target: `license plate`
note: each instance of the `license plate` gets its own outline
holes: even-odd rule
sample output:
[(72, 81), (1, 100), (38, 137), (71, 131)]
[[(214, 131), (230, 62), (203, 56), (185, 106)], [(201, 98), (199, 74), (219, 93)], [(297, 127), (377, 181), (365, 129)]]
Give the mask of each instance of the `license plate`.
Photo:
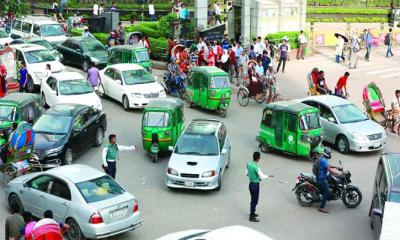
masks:
[(126, 207), (125, 209), (119, 210), (112, 212), (110, 216), (111, 216), (112, 219), (116, 219), (121, 218), (125, 216), (127, 212), (127, 211)]
[(195, 186), (194, 182), (189, 181), (185, 181), (185, 187), (194, 187)]

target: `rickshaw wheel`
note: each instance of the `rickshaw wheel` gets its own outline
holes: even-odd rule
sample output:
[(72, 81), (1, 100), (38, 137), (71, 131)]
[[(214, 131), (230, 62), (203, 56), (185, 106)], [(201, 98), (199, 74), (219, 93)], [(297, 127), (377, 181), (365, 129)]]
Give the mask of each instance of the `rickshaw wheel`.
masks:
[(279, 94), (276, 94), (272, 97), (271, 102), (274, 102), (283, 100), (283, 96), (282, 95), (278, 93)]
[(227, 109), (221, 109), (220, 108), (219, 113), (222, 118), (225, 118), (227, 115)]
[(247, 91), (243, 89), (239, 89), (237, 96), (239, 104), (240, 105), (244, 107), (248, 105), (249, 101), (249, 97)]
[(260, 146), (261, 151), (265, 153), (267, 153), (271, 150), (269, 146), (267, 144), (263, 143), (261, 143)]
[(262, 93), (261, 96), (257, 97), (254, 97), (255, 101), (260, 104), (263, 103), (266, 97), (266, 94), (264, 93)]
[(155, 163), (158, 161), (158, 154), (151, 154), (151, 156), (154, 164)]

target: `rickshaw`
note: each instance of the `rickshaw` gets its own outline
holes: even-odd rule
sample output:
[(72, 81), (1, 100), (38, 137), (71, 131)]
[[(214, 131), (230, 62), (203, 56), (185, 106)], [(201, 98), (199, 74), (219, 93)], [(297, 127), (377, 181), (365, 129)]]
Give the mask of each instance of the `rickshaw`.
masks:
[(171, 55), (176, 59), (179, 60), (179, 64), (178, 64), (180, 69), (187, 74), (189, 69), (189, 55), (187, 50), (185, 47), (185, 46), (178, 44), (173, 47), (171, 51)]
[(140, 32), (130, 32), (125, 34), (125, 39), (124, 43), (127, 45), (131, 45), (135, 47), (145, 47), (144, 45), (143, 38), (143, 34)]
[(228, 108), (230, 103), (231, 95), (231, 91), (229, 77), (228, 73), (216, 67), (210, 66), (201, 66), (192, 68), (189, 74), (186, 92), (186, 101), (189, 107), (196, 105), (209, 110), (215, 110), (220, 113), (222, 117), (226, 117)]
[(389, 117), (390, 113), (389, 115), (385, 110), (385, 103), (381, 92), (377, 85), (373, 82), (372, 82), (363, 88), (363, 103), (365, 107), (368, 114), (372, 120), (384, 126), (386, 125), (386, 121)]
[(108, 54), (107, 65), (110, 65), (122, 63), (132, 63), (137, 64), (141, 66), (150, 72), (151, 72), (152, 68), (151, 60), (150, 59), (147, 48), (143, 47), (136, 47), (132, 45), (119, 45), (114, 47), (113, 47), (108, 50)]
[(149, 152), (152, 158), (153, 162), (157, 162), (159, 153), (168, 152), (168, 146), (175, 146), (178, 139), (184, 129), (183, 102), (178, 99), (160, 99), (151, 101), (149, 103), (144, 109), (143, 113), (141, 130), (142, 136), (143, 148)]
[(38, 158), (33, 152), (33, 146), (35, 138), (35, 134), (30, 124), (26, 122), (21, 122), (15, 131), (11, 133), (10, 137), (8, 142), (0, 146), (1, 150), (1, 154), (0, 171), (2, 171), (4, 176), (4, 180), (7, 184), (11, 179), (34, 171), (42, 171), (42, 167)]
[(309, 72), (307, 76), (307, 80), (309, 88), (308, 96), (309, 95), (313, 96), (317, 95), (321, 95), (320, 94), (317, 90), (317, 87), (315, 85), (312, 74), (314, 70), (315, 71), (317, 71), (319, 70), (315, 68), (310, 72)]
[(260, 126), (260, 132), (256, 139), (262, 152), (268, 152), (273, 149), (276, 149), (287, 153), (312, 159), (316, 149), (320, 149), (323, 138), (323, 130), (320, 123), (319, 116), (319, 110), (315, 108), (302, 103), (298, 103), (293, 101), (281, 101), (267, 104), (263, 111), (262, 120)]

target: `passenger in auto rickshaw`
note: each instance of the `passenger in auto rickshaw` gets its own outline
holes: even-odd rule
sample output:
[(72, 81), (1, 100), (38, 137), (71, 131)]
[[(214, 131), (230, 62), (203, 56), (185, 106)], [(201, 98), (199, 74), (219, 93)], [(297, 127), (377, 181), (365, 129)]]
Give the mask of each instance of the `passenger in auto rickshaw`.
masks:
[(249, 82), (248, 87), (250, 96), (258, 97), (256, 96), (260, 94), (261, 94), (263, 86), (262, 85), (262, 81), (259, 79), (257, 74), (255, 70), (255, 63), (250, 61), (248, 70)]
[(179, 80), (180, 80), (186, 76), (184, 72), (182, 71), (181, 70), (178, 64), (179, 64), (179, 60), (175, 60), (175, 58), (172, 58), (172, 60), (170, 64), (168, 64), (168, 70), (174, 80), (175, 83), (179, 82)]
[(318, 85), (319, 71), (319, 69), (317, 68), (313, 68), (311, 72), (311, 77), (315, 87)]
[(318, 92), (324, 95), (333, 93), (329, 89), (326, 83), (324, 71), (319, 71), (319, 75), (316, 87)]

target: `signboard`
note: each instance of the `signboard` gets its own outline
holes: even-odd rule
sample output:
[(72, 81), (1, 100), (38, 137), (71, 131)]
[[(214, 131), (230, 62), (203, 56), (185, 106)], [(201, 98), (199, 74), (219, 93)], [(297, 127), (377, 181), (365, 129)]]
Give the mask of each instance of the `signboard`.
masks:
[(212, 41), (219, 40), (223, 39), (225, 31), (225, 24), (221, 24), (221, 25), (216, 26), (203, 31), (200, 31), (199, 35), (201, 36), (199, 37), (206, 37), (207, 41)]

